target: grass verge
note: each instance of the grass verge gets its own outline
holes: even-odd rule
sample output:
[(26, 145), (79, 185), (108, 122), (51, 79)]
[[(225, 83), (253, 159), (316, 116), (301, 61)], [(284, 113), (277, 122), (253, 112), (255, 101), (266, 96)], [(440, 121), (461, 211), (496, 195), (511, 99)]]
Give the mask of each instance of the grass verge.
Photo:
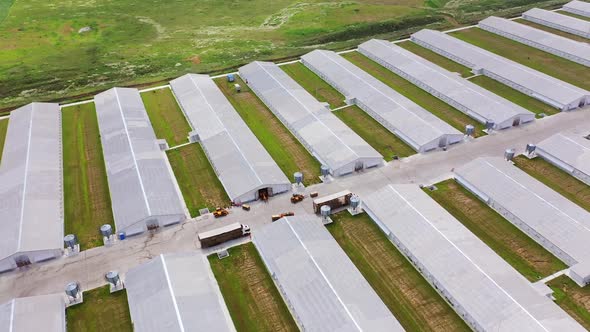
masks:
[(64, 228), (65, 234), (75, 234), (78, 238), (82, 250), (102, 245), (102, 237), (99, 231), (100, 225), (109, 224), (114, 227), (110, 196), (96, 113), (94, 103), (89, 103), (62, 109), (63, 172), (64, 180)]
[(590, 73), (585, 66), (545, 52), (501, 36), (496, 35), (478, 28), (472, 28), (451, 33), (451, 35), (479, 47), (539, 71), (556, 78), (577, 86), (586, 90), (590, 89)]
[(301, 62), (297, 62), (279, 67), (284, 71), (307, 91), (320, 101), (329, 103), (332, 108), (337, 108), (345, 105), (344, 101), (345, 97), (323, 80), (316, 74), (306, 67)]
[(272, 279), (265, 267), (260, 256), (251, 242), (229, 249), (230, 256), (221, 260), (215, 254), (207, 256), (237, 331), (299, 331), (297, 326)]
[(166, 151), (170, 163), (180, 188), (191, 217), (199, 216), (199, 209), (208, 208), (212, 211), (216, 207), (228, 206), (230, 201), (222, 185), (202, 148), (199, 143), (194, 143), (174, 149)]
[(559, 110), (510, 87), (488, 77), (481, 75), (470, 79), (470, 81), (488, 90), (493, 93), (518, 105), (538, 115), (542, 113), (547, 115), (551, 115), (559, 113)]
[(573, 318), (588, 330), (590, 330), (590, 288), (588, 287), (581, 288), (567, 276), (561, 276), (546, 284), (554, 291), (553, 295), (557, 304)]
[(0, 163), (1, 161), (4, 145), (4, 141), (5, 142), (8, 125), (9, 120), (7, 119), (0, 121)]
[(351, 106), (332, 112), (364, 140), (382, 155), (386, 161), (392, 160), (394, 155), (401, 157), (406, 157), (416, 153), (412, 148), (384, 127), (365, 112), (356, 106)]
[(396, 44), (399, 46), (429, 61), (436, 64), (441, 67), (453, 72), (459, 73), (463, 77), (469, 77), (473, 75), (469, 68), (451, 60), (417, 44), (410, 41), (407, 41)]
[(560, 10), (556, 12), (563, 15), (565, 15), (570, 16), (576, 18), (587, 21), (590, 21), (590, 18), (585, 16), (580, 15), (573, 13), (568, 12), (563, 10)]
[(228, 82), (223, 78), (214, 80), (236, 110), (287, 177), (291, 179), (294, 173), (300, 171), (304, 174), (304, 185), (308, 185), (320, 182), (319, 178), (320, 174), (320, 164), (289, 131), (274, 115), (240, 78), (236, 76), (236, 83), (240, 84), (242, 88), (240, 93), (235, 92), (233, 84)]
[(571, 175), (539, 157), (533, 159), (529, 159), (521, 155), (514, 159), (516, 166), (546, 185), (566, 198), (576, 204), (590, 212), (590, 187), (581, 181)]
[(381, 81), (390, 87), (422, 107), (440, 119), (446, 122), (463, 133), (466, 125), (470, 124), (474, 125), (476, 129), (475, 136), (478, 137), (486, 134), (483, 131), (484, 125), (469, 117), (463, 113), (399, 76), (358, 52), (351, 52), (342, 55), (346, 59)]
[(548, 32), (557, 35), (581, 42), (587, 43), (590, 41), (589, 40), (583, 37), (576, 35), (568, 33), (564, 31), (552, 28), (523, 19), (518, 19), (514, 21), (534, 28)]
[(148, 91), (140, 94), (157, 137), (157, 138), (166, 140), (171, 147), (188, 142), (188, 135), (191, 129), (183, 113), (175, 99), (172, 92), (169, 88)]
[(111, 294), (108, 285), (84, 292), (84, 303), (66, 308), (67, 332), (95, 332), (106, 331), (129, 332), (133, 331), (131, 319), (128, 304), (126, 290), (122, 290)]
[(459, 184), (452, 179), (436, 184), (438, 190), (432, 191), (425, 189), (426, 193), (430, 196), (501, 257), (530, 281), (536, 281), (568, 267), (541, 246)]
[(470, 331), (468, 327), (454, 311), (409, 262), (395, 247), (366, 213), (352, 217), (346, 211), (331, 216), (333, 221), (327, 228), (361, 273), (395, 316), (402, 326), (408, 331)]

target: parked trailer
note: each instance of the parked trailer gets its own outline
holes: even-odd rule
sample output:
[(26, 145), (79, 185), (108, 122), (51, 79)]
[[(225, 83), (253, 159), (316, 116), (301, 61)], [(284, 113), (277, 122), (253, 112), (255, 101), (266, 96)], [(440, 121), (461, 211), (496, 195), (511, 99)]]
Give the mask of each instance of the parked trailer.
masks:
[(321, 206), (326, 205), (330, 206), (332, 210), (348, 205), (349, 205), (352, 194), (349, 190), (338, 192), (330, 195), (314, 199), (313, 204), (314, 212), (319, 215)]
[(208, 231), (198, 233), (198, 238), (201, 243), (201, 247), (205, 248), (217, 245), (227, 241), (239, 238), (243, 236), (250, 235), (250, 230), (249, 226), (237, 222), (219, 228)]

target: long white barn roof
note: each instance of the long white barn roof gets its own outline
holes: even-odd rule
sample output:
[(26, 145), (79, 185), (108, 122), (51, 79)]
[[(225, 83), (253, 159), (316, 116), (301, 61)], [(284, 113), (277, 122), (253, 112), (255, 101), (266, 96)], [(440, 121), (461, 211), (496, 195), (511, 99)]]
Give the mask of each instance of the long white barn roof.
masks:
[(590, 67), (590, 44), (577, 41), (526, 25), (510, 20), (491, 16), (479, 22), (479, 27), (487, 31), (498, 34), (517, 41), (525, 41), (525, 43), (541, 50), (547, 51), (558, 56), (563, 56), (559, 53), (564, 53), (568, 55), (569, 59)]
[(562, 8), (565, 11), (580, 15), (587, 16), (585, 17), (590, 17), (590, 3), (583, 1), (574, 0), (564, 5)]
[(164, 215), (180, 215), (185, 214), (171, 175), (167, 167), (164, 154), (159, 147), (154, 132), (140, 96), (138, 90), (127, 88), (114, 88), (94, 96), (95, 101), (111, 199), (114, 218), (118, 230), (123, 230), (149, 217)]
[(402, 331), (404, 330), (316, 216), (304, 215), (305, 216), (287, 217), (254, 232), (253, 241), (263, 260), (282, 293), (303, 330), (316, 331)]
[(420, 151), (422, 147), (434, 141), (438, 141), (448, 135), (459, 135), (462, 139), (462, 134), (457, 130), (407, 98), (397, 92), (332, 51), (317, 50), (302, 56), (302, 62), (348, 98), (355, 98), (359, 104), (363, 104), (385, 121), (384, 125), (406, 140), (415, 150)]
[(216, 281), (205, 256), (197, 252), (193, 253), (167, 254), (158, 256), (150, 261), (132, 269), (126, 273), (125, 281), (131, 317), (135, 331), (149, 332), (172, 331), (236, 331)]
[(435, 95), (444, 95), (441, 99), (448, 98), (455, 104), (460, 105), (469, 110), (469, 115), (480, 122), (492, 121), (496, 124), (510, 122), (517, 117), (526, 118), (527, 122), (534, 119), (534, 114), (525, 109), (506, 100), (453, 73), (446, 70), (392, 43), (382, 40), (373, 39), (360, 45), (358, 51), (365, 55), (413, 82), (418, 82), (418, 86)]
[(191, 126), (198, 135), (229, 197), (233, 200), (251, 191), (274, 185), (284, 185), (290, 188), (291, 184), (287, 178), (213, 81), (206, 75), (188, 74), (169, 82)]
[(587, 131), (577, 130), (566, 131), (556, 134), (537, 144), (537, 151), (550, 156), (589, 176), (590, 176), (590, 140), (584, 137), (590, 135), (590, 129), (585, 130)]
[(534, 95), (560, 109), (567, 105), (576, 104), (580, 101), (590, 96), (589, 92), (540, 72), (504, 58), (441, 32), (432, 30), (424, 29), (412, 35), (411, 40), (423, 46), (451, 59), (476, 70), (482, 69), (509, 82), (523, 87), (531, 91)]
[(51, 294), (47, 295), (19, 298), (16, 298), (10, 301), (0, 305), (0, 331), (21, 332), (41, 331), (46, 332), (65, 332), (66, 330), (64, 294)]
[(454, 304), (456, 310), (465, 312), (471, 325), (480, 331), (583, 331), (584, 329), (553, 302), (535, 290), (529, 282), (445, 210), (437, 204), (416, 185), (389, 185), (363, 198), (364, 208), (394, 243), (404, 251), (408, 251), (416, 262)]
[(566, 262), (570, 265), (584, 262), (589, 260), (590, 246), (590, 213), (568, 200), (515, 166), (501, 158), (479, 158), (455, 170), (455, 176), (458, 181), (486, 200), (491, 201), (493, 205), (504, 210), (513, 215), (547, 241), (551, 243), (569, 258)]
[(379, 153), (349, 128), (328, 109), (326, 105), (319, 102), (275, 64), (268, 62), (254, 62), (239, 69), (240, 74), (262, 100), (293, 133), (301, 140), (304, 145), (324, 163), (335, 171), (340, 168), (364, 158), (372, 159), (377, 161), (383, 158)]
[(564, 31), (585, 37), (590, 39), (590, 21), (588, 21), (546, 10), (534, 8), (522, 14), (524, 19)]
[(11, 112), (0, 168), (0, 229), (3, 238), (0, 242), (0, 259), (20, 252), (63, 249), (63, 190), (62, 167), (61, 114), (58, 104), (44, 103), (32, 103)]

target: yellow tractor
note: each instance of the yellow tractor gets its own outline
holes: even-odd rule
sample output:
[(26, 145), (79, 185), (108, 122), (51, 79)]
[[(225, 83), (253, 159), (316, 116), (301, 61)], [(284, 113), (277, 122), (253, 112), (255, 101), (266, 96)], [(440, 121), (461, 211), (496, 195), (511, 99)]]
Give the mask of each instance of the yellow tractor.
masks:
[(298, 194), (293, 194), (291, 198), (291, 203), (295, 204), (302, 201), (305, 197), (304, 195)]
[(217, 218), (227, 216), (229, 213), (229, 211), (223, 208), (218, 207), (213, 213), (214, 217)]

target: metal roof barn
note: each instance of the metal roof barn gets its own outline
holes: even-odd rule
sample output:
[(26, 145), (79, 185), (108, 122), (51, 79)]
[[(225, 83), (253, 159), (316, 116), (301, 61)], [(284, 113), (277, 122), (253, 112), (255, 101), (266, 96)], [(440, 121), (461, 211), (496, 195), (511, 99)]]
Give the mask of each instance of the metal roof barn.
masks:
[(564, 11), (583, 16), (590, 17), (590, 3), (582, 1), (578, 1), (576, 0), (566, 4), (562, 7)]
[(544, 159), (589, 185), (590, 185), (590, 130), (574, 130), (560, 133), (559, 133), (537, 144), (535, 152)]
[(32, 103), (11, 112), (0, 168), (0, 233), (2, 237), (0, 244), (0, 271), (5, 271), (33, 263), (61, 256), (64, 226), (62, 157), (61, 114), (58, 104), (46, 103)]
[(332, 113), (327, 104), (319, 102), (276, 65), (268, 62), (254, 62), (239, 68), (239, 73), (256, 94), (277, 117), (319, 162), (329, 167), (331, 174), (337, 176), (349, 174), (355, 171), (382, 165), (383, 157), (374, 149)]
[(441, 32), (425, 29), (411, 35), (411, 40), (419, 45), (424, 47), (472, 69), (475, 74), (482, 74), (524, 93), (562, 111), (572, 110), (590, 104), (590, 92), (515, 62), (502, 57)]
[(317, 217), (312, 215), (304, 215), (293, 217), (285, 217), (256, 231), (253, 237), (253, 241), (266, 266), (277, 285), (300, 328), (305, 331), (403, 331), (402, 327), (363, 277)]
[(590, 261), (590, 213), (568, 200), (515, 166), (501, 158), (479, 158), (455, 170), (455, 176), (456, 180), (529, 236), (569, 266)]
[(51, 294), (47, 295), (19, 298), (16, 298), (10, 301), (0, 305), (0, 330), (14, 332), (30, 332), (34, 331), (53, 332), (66, 332), (65, 305), (64, 296), (60, 294)]
[(581, 36), (586, 38), (590, 38), (590, 22), (588, 21), (561, 14), (551, 11), (535, 8), (534, 8), (522, 14), (522, 17), (526, 20), (546, 26), (573, 34)]
[(126, 275), (125, 283), (132, 322), (136, 331), (148, 332), (201, 331), (236, 331), (215, 278), (206, 257), (199, 252), (160, 255), (145, 263), (130, 270)]
[(590, 45), (586, 43), (580, 42), (561, 36), (538, 29), (506, 19), (492, 16), (479, 22), (479, 28), (519, 42), (541, 50), (586, 66), (590, 66)]
[(171, 87), (180, 104), (182, 109), (194, 131), (190, 135), (191, 141), (200, 141), (223, 186), (231, 200), (237, 203), (256, 200), (262, 195), (269, 195), (281, 193), (291, 189), (291, 183), (275, 162), (250, 130), (245, 123), (214, 82), (206, 75), (187, 74), (170, 82)]
[(166, 160), (165, 153), (161, 151), (146, 111), (137, 89), (123, 88), (114, 88), (94, 96), (95, 101), (113, 211), (117, 231), (123, 231), (130, 235), (137, 234), (146, 230), (180, 222), (186, 219), (179, 192)]
[(386, 41), (373, 39), (360, 45), (359, 52), (377, 62), (388, 69), (481, 123), (491, 122), (495, 124), (494, 129), (502, 129), (532, 121), (536, 118), (533, 113), (498, 96), (461, 77), (438, 66), (396, 45)]
[(372, 117), (418, 152), (424, 152), (459, 142), (463, 139), (463, 134), (418, 105), (335, 53), (330, 51), (317, 50), (302, 56), (302, 63), (314, 72), (345, 96), (348, 101), (357, 105)]
[(363, 198), (363, 208), (396, 246), (438, 291), (444, 297), (451, 303), (455, 311), (476, 331), (585, 331), (580, 325), (547, 297), (542, 294), (527, 280), (445, 210), (434, 201), (416, 185), (389, 185)]

